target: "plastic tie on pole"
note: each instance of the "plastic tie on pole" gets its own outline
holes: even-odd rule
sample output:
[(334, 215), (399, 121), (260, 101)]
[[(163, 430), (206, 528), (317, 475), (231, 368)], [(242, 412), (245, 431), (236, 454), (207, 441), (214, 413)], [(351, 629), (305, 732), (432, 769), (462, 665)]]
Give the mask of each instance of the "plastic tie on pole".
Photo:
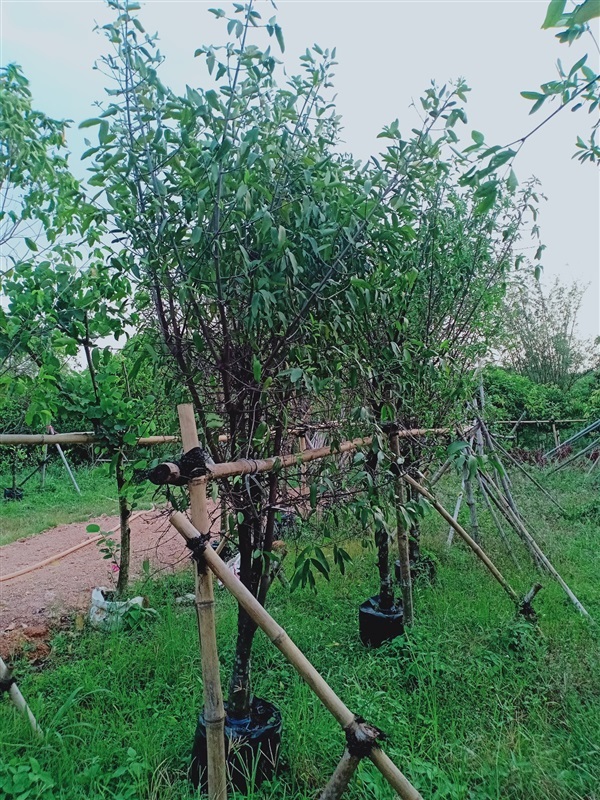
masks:
[(12, 685), (14, 685), (16, 682), (15, 678), (12, 676), (8, 677), (2, 678), (0, 680), (0, 694), (4, 692), (9, 692)]
[(361, 716), (355, 716), (354, 720), (343, 729), (346, 737), (347, 749), (350, 755), (354, 756), (360, 759), (370, 756), (372, 749), (379, 746), (379, 741), (387, 738), (386, 734), (376, 727), (368, 723)]
[(186, 545), (191, 551), (191, 558), (203, 571), (206, 569), (206, 565), (204, 557), (204, 553), (207, 545), (212, 538), (210, 532), (203, 534), (201, 534), (195, 538), (186, 540)]

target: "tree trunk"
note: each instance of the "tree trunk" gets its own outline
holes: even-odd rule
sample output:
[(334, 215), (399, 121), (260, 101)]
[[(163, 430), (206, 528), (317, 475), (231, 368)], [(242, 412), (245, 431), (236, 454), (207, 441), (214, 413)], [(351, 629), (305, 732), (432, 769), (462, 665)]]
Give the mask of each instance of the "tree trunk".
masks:
[[(394, 598), (393, 593), (389, 565), (389, 542), (387, 530), (379, 521), (375, 521), (375, 542), (377, 550), (377, 562), (380, 581), (379, 598), (379, 604), (381, 609), (390, 609), (393, 605)], [(367, 459), (367, 467), (372, 479), (371, 495), (374, 502), (378, 505), (378, 490), (376, 484), (376, 478), (377, 456), (375, 452), (369, 452)]]
[(125, 482), (126, 484), (123, 467), (123, 454), (120, 449), (117, 459), (116, 468), (116, 478), (118, 491), (120, 526), (120, 549), (119, 572), (116, 590), (119, 596), (124, 595), (127, 591), (129, 580), (130, 556), (130, 529), (129, 520), (131, 513), (128, 499), (124, 490)]

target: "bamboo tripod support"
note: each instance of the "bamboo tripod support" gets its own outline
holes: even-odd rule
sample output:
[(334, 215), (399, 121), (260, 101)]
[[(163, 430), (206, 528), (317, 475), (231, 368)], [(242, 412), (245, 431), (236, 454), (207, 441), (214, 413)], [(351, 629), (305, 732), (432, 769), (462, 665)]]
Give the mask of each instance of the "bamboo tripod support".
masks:
[[(204, 547), (203, 557), (207, 565), (254, 621), (266, 634), (271, 641), (283, 654), (302, 678), (309, 686), (342, 727), (346, 729), (355, 722), (355, 716), (335, 693), (320, 674), (280, 626), (210, 547)], [(374, 748), (369, 757), (382, 774), (403, 800), (422, 800), (422, 796), (380, 748)], [(170, 518), (171, 523), (194, 549), (194, 541), (201, 538), (199, 532), (183, 513), (175, 512)]]
[[(206, 728), (207, 752), (207, 776), (209, 800), (227, 800), (227, 782), (224, 725), (225, 717), (216, 636), (214, 592), (212, 575), (209, 570), (202, 571), (196, 561), (195, 566), (195, 583), (196, 605), (201, 652), (204, 704), (204, 716)], [(194, 526), (204, 533), (208, 533), (210, 528), (206, 491), (206, 482), (189, 482), (189, 490), (191, 515)], [(182, 444), (184, 453), (199, 446), (199, 442), (193, 408), (192, 404), (180, 404), (178, 408)]]

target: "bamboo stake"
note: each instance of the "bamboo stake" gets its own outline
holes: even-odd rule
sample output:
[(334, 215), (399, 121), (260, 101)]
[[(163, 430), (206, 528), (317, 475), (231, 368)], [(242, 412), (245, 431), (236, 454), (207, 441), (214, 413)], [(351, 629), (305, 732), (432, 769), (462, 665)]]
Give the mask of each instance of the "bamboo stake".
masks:
[[(404, 499), (403, 494), (403, 484), (399, 477), (394, 480), (396, 516), (397, 542), (400, 566), (401, 588), (403, 603), (403, 621), (405, 626), (412, 626), (414, 619), (414, 612), (412, 586), (412, 579), (410, 567), (409, 536), (402, 509)], [(399, 439), (395, 433), (390, 438), (390, 444), (398, 465), (400, 454)]]
[(44, 444), (42, 451), (42, 460), (43, 458), (41, 469), (41, 474), (40, 487), (43, 488), (45, 487), (46, 473), (46, 469), (48, 458), (48, 446)]
[(472, 537), (475, 542), (479, 542), (479, 530), (476, 507), (472, 485), (469, 473), (469, 468), (465, 465), (463, 469), (463, 483), (467, 504), (469, 509), (472, 533)]
[[(214, 595), (212, 574), (195, 561), (195, 589), (197, 618), (201, 649), (204, 707), (207, 747), (207, 775), (209, 800), (227, 800), (227, 781), (224, 725), (225, 719), (216, 636)], [(194, 526), (206, 534), (210, 529), (206, 492), (206, 482), (189, 482), (189, 489), (191, 515)], [(193, 408), (192, 404), (180, 404), (178, 408), (182, 445), (185, 452), (199, 446), (199, 442)]]
[[(508, 506), (503, 497), (499, 494), (500, 505), (504, 504), (506, 507), (506, 512), (513, 517), (513, 522), (520, 529), (522, 536), (529, 544), (531, 549), (536, 553), (537, 557), (548, 573), (555, 578), (580, 613), (591, 619), (590, 615), (551, 563), (537, 542), (524, 526), (520, 518), (516, 517)], [(484, 481), (488, 479), (482, 474)], [(493, 501), (495, 496), (490, 493)]]
[(10, 671), (8, 667), (0, 656), (0, 681), (7, 682), (11, 681), (8, 689), (8, 693), (11, 700), (16, 707), (20, 711), (26, 714), (33, 730), (38, 736), (43, 737), (43, 732), (31, 710), (24, 698), (16, 683), (12, 678)]
[[(210, 547), (203, 549), (203, 556), (209, 568), (234, 596), (250, 617), (266, 634), (271, 641), (283, 654), (338, 722), (344, 729), (353, 724), (356, 717), (331, 688), (324, 679), (281, 627), (242, 583), (232, 573)], [(374, 748), (369, 756), (375, 765), (403, 800), (423, 800), (420, 794), (380, 748)], [(189, 543), (193, 544), (200, 535), (198, 531), (182, 512), (175, 512), (170, 518), (171, 523)]]
[(460, 524), (454, 520), (450, 514), (435, 498), (435, 497), (408, 474), (404, 474), (402, 478), (419, 493), (428, 500), (435, 509), (461, 537), (485, 565), (515, 604), (519, 605), (519, 599), (516, 593), (483, 550), (472, 538)]
[[(500, 473), (500, 479), (506, 499), (515, 516), (520, 518), (520, 513), (513, 498), (509, 479), (504, 469)], [(499, 461), (494, 443), (488, 429), (482, 419), (478, 417), (477, 421), (483, 433), (486, 442), (491, 452), (495, 454)]]
[(441, 466), (430, 480), (429, 485), (433, 487), (443, 476), (447, 471), (451, 465), (452, 461), (449, 457)]
[[(464, 483), (458, 496), (452, 517), (455, 522), (457, 521), (460, 510), (462, 503), (464, 492)], [(447, 546), (450, 547), (453, 541), (454, 529), (451, 525), (449, 528), (447, 542)]]
[(541, 484), (511, 455), (494, 437), (491, 437), (495, 445), (503, 454), (506, 457), (541, 491), (562, 513), (566, 514), (565, 510)]
[(65, 468), (78, 494), (81, 494), (81, 491), (67, 461), (61, 446), (57, 443), (56, 447), (61, 458)]
[(556, 426), (556, 425), (553, 421), (552, 425), (552, 429), (555, 446), (557, 450), (560, 446), (560, 440), (558, 432)]
[(352, 756), (346, 748), (344, 753), (327, 785), (319, 797), (319, 800), (339, 800), (342, 796), (348, 787), (351, 779), (359, 764), (361, 759), (357, 756)]

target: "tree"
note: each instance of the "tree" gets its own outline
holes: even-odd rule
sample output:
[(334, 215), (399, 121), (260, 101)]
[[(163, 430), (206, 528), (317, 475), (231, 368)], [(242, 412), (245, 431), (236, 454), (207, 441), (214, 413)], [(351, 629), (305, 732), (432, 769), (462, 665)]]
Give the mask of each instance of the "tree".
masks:
[(595, 347), (592, 343), (581, 340), (577, 334), (577, 319), (586, 287), (574, 282), (569, 286), (556, 279), (546, 293), (539, 282), (531, 277), (512, 282), (504, 309), (504, 335), (501, 350), (501, 360), (507, 367), (539, 384), (554, 385), (566, 390), (570, 387), (583, 369), (590, 366)]

